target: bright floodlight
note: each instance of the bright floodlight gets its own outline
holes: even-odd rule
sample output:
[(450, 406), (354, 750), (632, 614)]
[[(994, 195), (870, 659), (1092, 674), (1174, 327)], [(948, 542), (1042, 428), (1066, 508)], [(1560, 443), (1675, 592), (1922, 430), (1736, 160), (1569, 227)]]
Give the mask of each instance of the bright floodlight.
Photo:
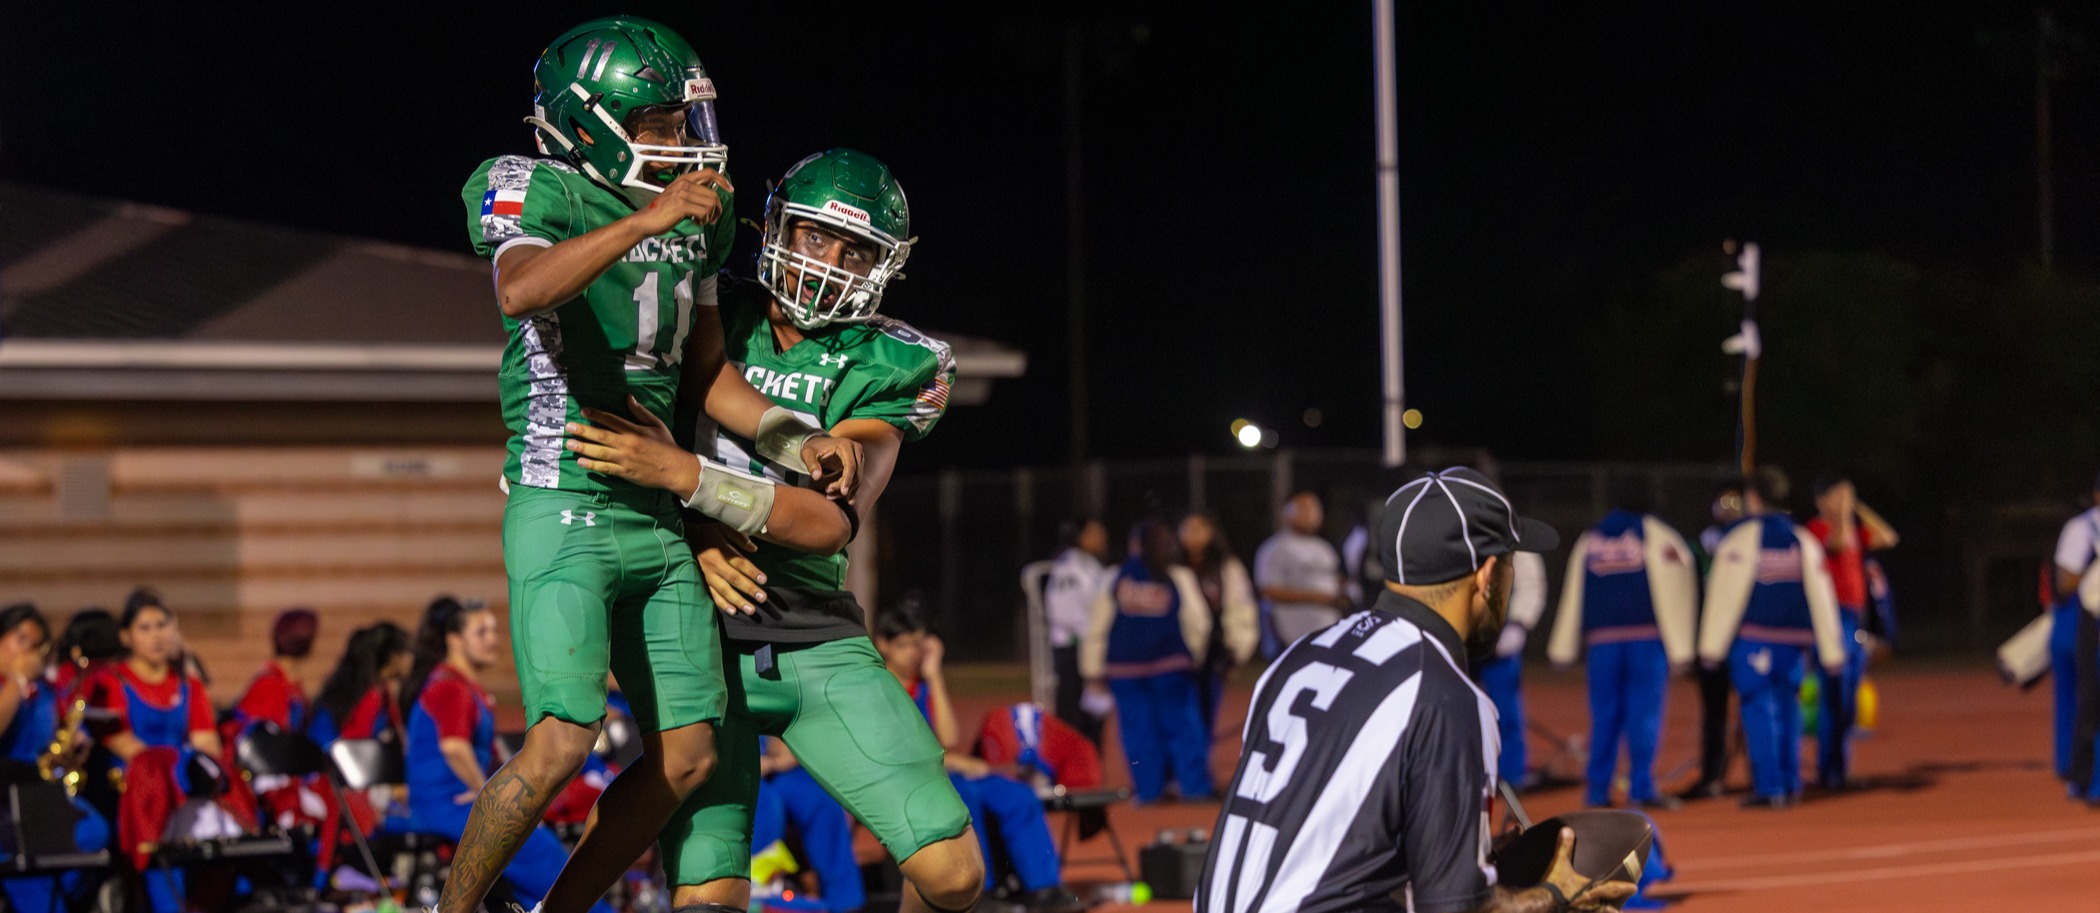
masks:
[(1263, 430), (1250, 422), (1239, 424), (1235, 431), (1235, 438), (1242, 447), (1251, 449), (1260, 446), (1263, 438)]

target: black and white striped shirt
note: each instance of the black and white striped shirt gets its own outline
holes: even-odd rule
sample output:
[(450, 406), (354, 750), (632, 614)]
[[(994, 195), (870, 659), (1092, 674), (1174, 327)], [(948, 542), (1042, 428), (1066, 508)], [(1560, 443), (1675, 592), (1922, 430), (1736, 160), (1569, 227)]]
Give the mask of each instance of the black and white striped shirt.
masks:
[(1489, 901), (1496, 876), (1488, 857), (1490, 804), (1499, 745), (1493, 706), (1466, 676), (1463, 642), (1451, 625), (1424, 605), (1386, 591), (1372, 607), (1291, 645), (1258, 683), (1237, 768), (1224, 803), (1195, 903), (1197, 913), (1266, 913), (1373, 910), (1449, 913), (1476, 909)]

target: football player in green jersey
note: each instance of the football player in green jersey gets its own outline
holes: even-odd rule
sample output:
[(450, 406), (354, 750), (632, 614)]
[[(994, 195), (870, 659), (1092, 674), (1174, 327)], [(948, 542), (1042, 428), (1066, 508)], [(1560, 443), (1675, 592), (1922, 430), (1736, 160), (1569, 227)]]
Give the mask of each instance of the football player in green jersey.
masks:
[[(617, 673), (643, 732), (644, 756), (609, 785), (567, 869), (601, 889), (573, 906), (587, 908), (716, 766), (716, 732), (728, 703), (717, 624), (684, 534), (679, 497), (588, 470), (565, 446), (564, 426), (590, 408), (631, 409), (682, 425), (700, 408), (722, 425), (754, 436), (756, 450), (823, 480), (826, 490), (788, 489), (758, 475), (712, 464), (700, 468), (689, 500), (702, 512), (750, 532), (778, 527), (804, 546), (837, 548), (850, 537), (850, 521), (825, 495), (847, 497), (858, 483), (861, 444), (817, 431), (751, 387), (724, 358), (714, 275), (732, 245), (731, 187), (713, 114), (714, 88), (690, 45), (662, 25), (630, 16), (589, 21), (552, 42), (536, 63), (533, 125), (543, 158), (504, 155), (482, 164), (462, 190), (473, 245), (495, 265), (495, 291), (509, 336), (499, 376), (503, 415), (512, 432), (505, 475), (504, 545), (513, 647), (529, 728), (521, 751), (490, 777), (467, 813), (439, 908), (448, 913), (472, 911), (551, 801), (586, 760), (606, 711), (606, 673)], [(550, 907), (573, 901), (550, 893)]]
[[(751, 536), (718, 524), (698, 525), (692, 535), (728, 637), (730, 708), (720, 727), (721, 765), (665, 829), (661, 845), (676, 904), (745, 908), (749, 899), (749, 839), (758, 775), (756, 742), (761, 733), (781, 737), (818, 781), (884, 842), (913, 888), (906, 892), (907, 909), (966, 910), (978, 899), (985, 866), (966, 809), (944, 771), (942, 748), (867, 636), (863, 610), (845, 589), (846, 560), (840, 550), (799, 547), (764, 529)], [(948, 346), (876, 311), (887, 283), (897, 277), (912, 246), (906, 200), (887, 167), (864, 153), (837, 148), (805, 159), (790, 170), (768, 199), (758, 282), (732, 282), (723, 290), (720, 307), (728, 356), (759, 391), (814, 426), (864, 445), (865, 462), (853, 507), (866, 512), (880, 499), (904, 443), (925, 436), (945, 411), (955, 366)], [(667, 428), (643, 414), (635, 423), (593, 412), (590, 425), (568, 429), (584, 467), (681, 494), (691, 490), (703, 462), (675, 451)], [(715, 432), (713, 458), (764, 475), (785, 487), (809, 484), (801, 472), (768, 456), (748, 437), (727, 428)]]

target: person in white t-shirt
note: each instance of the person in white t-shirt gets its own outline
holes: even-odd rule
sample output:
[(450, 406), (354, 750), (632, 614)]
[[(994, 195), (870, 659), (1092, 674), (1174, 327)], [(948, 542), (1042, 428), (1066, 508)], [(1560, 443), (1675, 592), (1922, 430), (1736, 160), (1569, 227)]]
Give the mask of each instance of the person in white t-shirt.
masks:
[(1254, 578), (1279, 649), (1305, 635), (1331, 626), (1350, 605), (1343, 583), (1339, 554), (1333, 545), (1318, 535), (1325, 521), (1319, 497), (1303, 490), (1291, 496), (1281, 508), (1283, 527), (1261, 545), (1255, 556)]
[(1064, 548), (1056, 557), (1045, 583), (1044, 608), (1052, 649), (1056, 682), (1055, 715), (1099, 745), (1103, 713), (1086, 708), (1085, 683), (1079, 671), (1079, 644), (1089, 625), (1091, 605), (1108, 575), (1103, 563), (1108, 556), (1109, 538), (1105, 525), (1098, 519), (1091, 518), (1067, 524), (1062, 537)]

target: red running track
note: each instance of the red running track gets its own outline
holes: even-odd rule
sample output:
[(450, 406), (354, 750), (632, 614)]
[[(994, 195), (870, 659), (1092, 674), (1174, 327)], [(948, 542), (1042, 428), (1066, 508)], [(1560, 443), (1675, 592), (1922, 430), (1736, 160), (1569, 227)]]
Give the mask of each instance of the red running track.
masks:
[[(2100, 813), (2068, 800), (2052, 771), (2049, 688), (2023, 693), (2000, 684), (1986, 668), (1911, 667), (1886, 662), (1872, 674), (1882, 693), (1879, 728), (1856, 745), (1854, 772), (1867, 788), (1839, 795), (1810, 795), (1802, 805), (1780, 812), (1740, 810), (1733, 795), (1655, 814), (1678, 877), (1655, 893), (1686, 913), (1787, 910), (1889, 913), (1900, 911), (2100, 910)], [(1580, 672), (1558, 673), (1539, 667), (1527, 670), (1526, 696), (1533, 721), (1556, 733), (1587, 736), (1587, 712)], [(1212, 826), (1218, 809), (1215, 803), (1115, 809), (1112, 820), (1132, 854), (1161, 827)], [(1696, 737), (1697, 691), (1688, 679), (1673, 683), (1658, 776), (1689, 769)], [(1119, 879), (1104, 838), (1073, 847), (1066, 877), (1084, 893), (1086, 883)], [(1222, 786), (1233, 765), (1249, 689), (1243, 684), (1231, 691), (1212, 763)], [(1535, 819), (1580, 806), (1582, 792), (1571, 785), (1525, 797)], [(1579, 762), (1536, 731), (1530, 743), (1534, 764), (1579, 777)], [(958, 699), (967, 726), (1003, 696), (987, 694)], [(1111, 779), (1121, 779), (1125, 768), (1111, 733), (1108, 763)], [(1748, 786), (1747, 767), (1738, 759), (1729, 784), (1739, 792)], [(1187, 910), (1188, 901), (1151, 903), (1144, 910)], [(1813, 740), (1804, 740), (1804, 772), (1813, 773)]]

